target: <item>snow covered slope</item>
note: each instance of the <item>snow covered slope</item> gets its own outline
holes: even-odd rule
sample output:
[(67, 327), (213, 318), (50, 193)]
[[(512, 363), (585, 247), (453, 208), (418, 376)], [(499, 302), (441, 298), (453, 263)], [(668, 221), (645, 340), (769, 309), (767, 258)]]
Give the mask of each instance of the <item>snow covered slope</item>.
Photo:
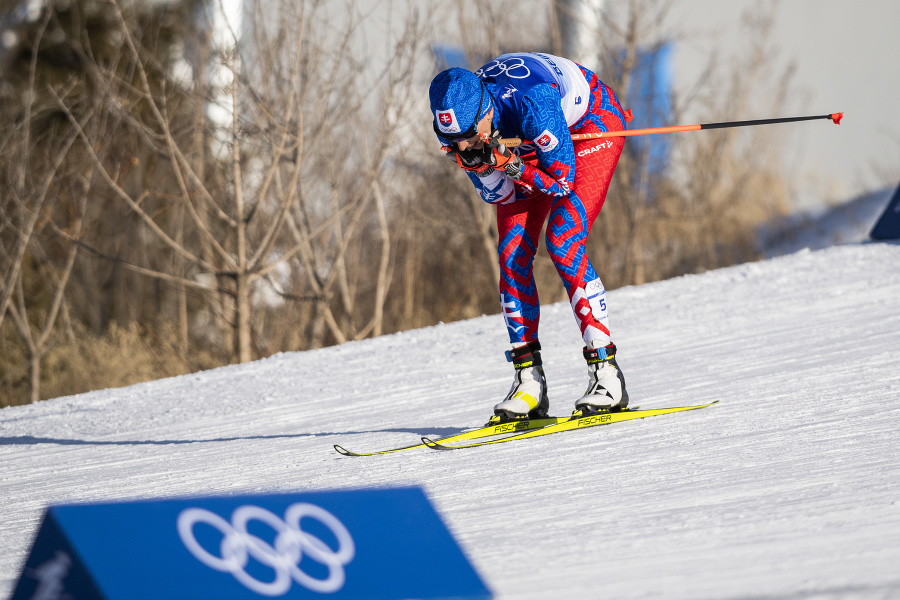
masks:
[(793, 253), (806, 248), (814, 250), (822, 249), (840, 244), (859, 243), (870, 240), (869, 235), (889, 203), (897, 186), (891, 186), (859, 196), (845, 203), (831, 208), (818, 215), (795, 215), (779, 226), (777, 236), (770, 232), (763, 237), (762, 243), (764, 255), (770, 257)]
[[(342, 458), (331, 449), (334, 443), (364, 451), (451, 433), (482, 423), (511, 380), (501, 316), (491, 316), (310, 352), (278, 355), (258, 362), (151, 383), (0, 410), (0, 548), (0, 598), (9, 595), (46, 504), (76, 501), (422, 484), (486, 581), (501, 598), (900, 598), (900, 269), (900, 246), (889, 244), (844, 245), (611, 292), (612, 324), (633, 402), (647, 408), (722, 400), (713, 408), (452, 453), (422, 450), (368, 458)], [(554, 414), (567, 414), (587, 382), (577, 330), (566, 304), (545, 308), (542, 339)]]

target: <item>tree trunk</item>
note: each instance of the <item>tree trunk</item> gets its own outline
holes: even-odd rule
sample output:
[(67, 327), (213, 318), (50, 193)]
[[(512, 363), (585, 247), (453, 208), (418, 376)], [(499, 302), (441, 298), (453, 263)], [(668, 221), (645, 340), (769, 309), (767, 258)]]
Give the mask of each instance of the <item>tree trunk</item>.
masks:
[(251, 307), (250, 294), (249, 275), (239, 272), (236, 278), (235, 321), (237, 344), (237, 354), (238, 362), (243, 363), (252, 361), (251, 340), (250, 313)]
[(373, 184), (373, 189), (378, 219), (382, 240), (381, 258), (378, 272), (373, 322), (374, 320), (373, 337), (378, 337), (382, 335), (383, 324), (384, 304), (388, 286), (388, 269), (390, 261), (391, 249), (390, 233), (383, 200), (379, 184), (376, 180)]
[(41, 358), (41, 354), (38, 352), (33, 352), (30, 356), (30, 379), (29, 392), (30, 396), (29, 401), (34, 404), (40, 400)]

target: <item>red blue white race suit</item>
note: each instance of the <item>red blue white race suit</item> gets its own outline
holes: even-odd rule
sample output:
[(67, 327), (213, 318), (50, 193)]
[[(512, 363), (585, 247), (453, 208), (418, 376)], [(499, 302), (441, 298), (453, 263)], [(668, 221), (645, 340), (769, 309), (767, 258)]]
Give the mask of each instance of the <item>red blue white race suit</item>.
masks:
[(483, 200), (496, 205), (499, 236), (500, 300), (511, 343), (537, 341), (540, 307), (532, 266), (541, 230), (547, 218), (546, 247), (565, 286), (584, 341), (599, 340), (603, 346), (611, 341), (604, 286), (586, 255), (585, 240), (602, 207), (625, 140), (620, 137), (573, 142), (570, 134), (624, 130), (626, 115), (613, 90), (601, 82), (593, 72), (567, 59), (540, 53), (512, 53), (499, 56), (476, 71), (495, 104), (494, 122), (502, 137), (518, 137), (535, 143), (514, 150), (527, 164), (519, 181), (514, 181), (499, 170), (483, 178), (467, 171)]

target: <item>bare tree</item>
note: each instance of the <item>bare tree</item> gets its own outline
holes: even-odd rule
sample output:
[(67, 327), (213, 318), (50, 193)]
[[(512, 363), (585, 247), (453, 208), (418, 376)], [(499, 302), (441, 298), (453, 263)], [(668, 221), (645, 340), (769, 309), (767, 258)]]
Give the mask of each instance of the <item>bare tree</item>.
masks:
[(74, 237), (80, 237), (90, 178), (89, 173), (80, 177), (81, 183), (74, 192), (65, 189), (71, 174), (62, 171), (76, 137), (55, 127), (35, 124), (35, 88), (38, 48), (49, 22), (49, 12), (41, 21), (30, 57), (22, 117), (6, 131), (2, 144), (6, 158), (2, 180), (4, 217), (0, 226), (4, 264), (2, 286), (0, 290), (0, 328), (6, 314), (10, 314), (25, 348), (29, 373), (29, 402), (40, 400), (42, 359), (52, 344), (57, 320), (64, 303), (64, 294), (76, 259), (77, 249), (72, 247), (57, 253), (48, 247), (56, 238), (46, 239), (46, 231), (56, 226), (52, 217), (62, 205), (70, 222), (67, 228)]
[[(211, 68), (220, 73), (221, 87), (210, 86), (206, 99), (181, 88), (157, 70), (150, 53), (139, 45), (130, 21), (117, 2), (112, 4), (124, 41), (125, 54), (135, 70), (135, 85), (123, 80), (117, 71), (97, 62), (92, 67), (102, 90), (95, 99), (94, 111), (116, 113), (148, 150), (165, 160), (165, 173), (176, 186), (171, 192), (164, 183), (131, 189), (115, 175), (116, 158), (101, 153), (103, 131), (94, 135), (78, 122), (75, 107), (59, 91), (53, 91), (60, 109), (66, 114), (102, 180), (174, 259), (176, 267), (165, 270), (145, 265), (125, 264), (132, 271), (204, 292), (209, 308), (232, 333), (234, 359), (243, 363), (254, 356), (254, 325), (262, 322), (265, 305), (253, 299), (266, 282), (280, 292), (285, 286), (273, 279), (281, 267), (295, 265), (298, 258), (321, 318), (337, 342), (380, 330), (390, 247), (378, 182), (396, 124), (404, 114), (403, 96), (398, 90), (409, 77), (416, 37), (413, 14), (389, 61), (379, 129), (371, 133), (372, 151), (360, 152), (359, 135), (342, 116), (359, 112), (363, 93), (353, 85), (367, 65), (352, 54), (352, 42), (360, 23), (352, 19), (339, 30), (323, 29), (325, 2), (286, 0), (278, 5), (279, 20), (257, 18), (252, 47), (242, 47), (235, 31), (233, 43), (214, 49)], [(360, 327), (352, 320), (356, 307), (346, 262), (356, 229), (369, 213), (368, 203), (373, 197), (387, 255), (382, 257), (380, 289), (370, 324)], [(184, 135), (183, 111), (175, 105), (184, 101), (222, 103), (229, 122), (210, 123), (207, 137), (214, 146), (201, 170), (190, 150), (197, 137)], [(170, 195), (185, 214), (174, 229), (155, 218), (151, 210)], [(341, 320), (336, 317), (331, 301), (333, 285), (339, 289)], [(122, 113), (122, 105), (141, 106), (147, 114)]]
[(0, 289), (0, 328), (3, 323), (12, 295), (15, 284), (20, 276), (22, 262), (29, 244), (55, 172), (66, 152), (57, 153), (57, 158), (43, 182), (42, 191), (33, 198), (33, 202), (28, 202), (29, 175), (34, 171), (29, 168), (30, 153), (33, 149), (31, 129), (37, 57), (37, 48), (46, 29), (49, 18), (44, 18), (36, 35), (37, 41), (30, 60), (28, 80), (25, 92), (24, 115), (21, 122), (8, 130), (3, 140), (4, 154), (12, 157), (8, 164), (5, 188), (9, 191), (2, 199), (4, 218), (0, 222), (0, 241), (4, 242), (0, 248), (3, 252), (4, 266)]
[[(57, 318), (63, 305), (65, 292), (77, 255), (78, 249), (75, 245), (68, 247), (63, 265), (58, 269), (48, 261), (39, 270), (42, 276), (41, 284), (49, 294), (50, 298), (49, 306), (42, 310), (42, 319), (32, 314), (33, 297), (26, 299), (25, 286), (21, 270), (13, 284), (14, 292), (14, 301), (9, 304), (8, 308), (21, 338), (25, 344), (29, 362), (30, 379), (29, 388), (29, 401), (33, 403), (40, 399), (41, 381), (41, 361), (53, 343)], [(82, 216), (85, 211), (90, 185), (90, 175), (82, 177), (82, 184), (76, 198), (70, 199), (72, 220), (65, 235), (77, 239), (82, 233)], [(32, 251), (32, 257), (48, 254), (41, 248), (37, 248)], [(31, 240), (33, 245), (37, 245), (39, 237)], [(39, 325), (34, 324), (40, 320), (44, 321)]]

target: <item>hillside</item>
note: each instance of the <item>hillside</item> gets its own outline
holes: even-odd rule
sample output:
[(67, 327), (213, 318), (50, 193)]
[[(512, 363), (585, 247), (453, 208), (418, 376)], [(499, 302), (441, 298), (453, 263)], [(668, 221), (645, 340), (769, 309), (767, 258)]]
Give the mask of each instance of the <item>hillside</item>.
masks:
[(769, 225), (761, 237), (761, 243), (765, 257), (771, 257), (793, 253), (805, 249), (818, 250), (841, 244), (860, 243), (869, 240), (869, 235), (889, 203), (896, 188), (891, 186), (871, 192), (862, 194), (845, 202), (826, 209), (817, 214), (795, 214), (776, 226)]
[[(0, 536), (0, 597), (8, 597), (47, 503), (137, 498), (422, 484), (488, 585), (502, 598), (900, 598), (900, 448), (896, 432), (900, 409), (900, 245), (858, 244), (797, 253), (760, 262), (609, 292), (613, 331), (633, 403), (649, 408), (722, 400), (713, 408), (452, 453), (423, 450), (369, 458), (345, 458), (333, 452), (333, 443), (362, 451), (418, 441), (420, 435), (441, 436), (483, 423), (511, 381), (502, 317), (490, 316), (308, 352), (277, 355), (264, 360), (171, 379), (0, 410), (0, 495), (5, 509)], [(566, 303), (545, 307), (541, 334), (553, 414), (567, 414), (587, 382), (577, 330)]]

